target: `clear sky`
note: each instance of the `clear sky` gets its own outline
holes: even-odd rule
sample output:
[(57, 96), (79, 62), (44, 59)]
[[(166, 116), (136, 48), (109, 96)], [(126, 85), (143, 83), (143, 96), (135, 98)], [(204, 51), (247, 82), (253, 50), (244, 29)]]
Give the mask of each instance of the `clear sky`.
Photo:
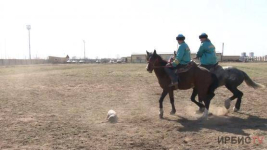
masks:
[(83, 57), (83, 40), (86, 40), (86, 56), (90, 58), (117, 57), (129, 56), (133, 53), (145, 53), (146, 50), (151, 51), (156, 48), (158, 52), (172, 52), (178, 47), (175, 38), (180, 32), (186, 36), (186, 41), (192, 52), (197, 52), (200, 44), (198, 37), (202, 32), (206, 32), (215, 46), (217, 51), (221, 52), (223, 41), (225, 44), (225, 55), (240, 55), (241, 52), (253, 52), (257, 55), (267, 55), (267, 0), (0, 0), (0, 58), (28, 58), (28, 32), (25, 25), (29, 24), (32, 26), (31, 33), (31, 42), (32, 58), (38, 57), (45, 58), (50, 55), (57, 56), (63, 56), (68, 55), (72, 56)]

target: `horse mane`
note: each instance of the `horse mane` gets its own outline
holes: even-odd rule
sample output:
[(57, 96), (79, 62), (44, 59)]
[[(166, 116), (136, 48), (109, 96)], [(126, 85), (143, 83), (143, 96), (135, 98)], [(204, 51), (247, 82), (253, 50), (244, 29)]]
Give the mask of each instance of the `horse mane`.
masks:
[(160, 55), (156, 54), (156, 56), (159, 60), (161, 66), (165, 66), (167, 63), (167, 61), (163, 59), (162, 58)]

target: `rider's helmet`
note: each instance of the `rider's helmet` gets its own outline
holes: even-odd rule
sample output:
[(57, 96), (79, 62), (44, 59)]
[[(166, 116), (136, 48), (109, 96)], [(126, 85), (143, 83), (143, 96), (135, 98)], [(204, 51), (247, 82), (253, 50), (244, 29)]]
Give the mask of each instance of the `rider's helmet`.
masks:
[(208, 35), (205, 33), (201, 33), (203, 34), (199, 35), (199, 39), (204, 38), (208, 38)]
[(183, 34), (179, 34), (176, 38), (176, 40), (185, 40), (185, 36)]

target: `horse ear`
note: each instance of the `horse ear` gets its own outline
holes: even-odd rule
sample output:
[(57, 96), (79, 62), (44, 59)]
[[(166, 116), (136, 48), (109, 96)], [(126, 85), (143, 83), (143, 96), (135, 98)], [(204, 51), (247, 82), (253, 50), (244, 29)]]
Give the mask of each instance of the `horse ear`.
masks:
[(174, 51), (174, 55), (176, 55), (176, 51)]
[(157, 54), (155, 48), (154, 51), (153, 55), (156, 55)]
[(149, 55), (149, 52), (146, 50), (147, 55)]

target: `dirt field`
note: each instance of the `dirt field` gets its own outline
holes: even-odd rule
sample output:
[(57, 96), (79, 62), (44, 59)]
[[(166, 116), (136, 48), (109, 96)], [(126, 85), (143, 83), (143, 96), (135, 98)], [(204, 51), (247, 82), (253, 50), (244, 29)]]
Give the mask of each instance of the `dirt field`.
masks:
[[(164, 102), (164, 119), (160, 120), (158, 115), (159, 107), (158, 101), (161, 91), (155, 75), (148, 73), (145, 69), (146, 64), (123, 64), (103, 65), (45, 65), (0, 67), (0, 149), (7, 149), (152, 149), (247, 149), (267, 149), (267, 101), (266, 97), (267, 89), (255, 90), (243, 83), (239, 88), (244, 94), (240, 112), (233, 112), (234, 100), (231, 104), (231, 108), (227, 114), (224, 105), (224, 100), (232, 95), (225, 87), (217, 88), (215, 97), (211, 103), (211, 115), (207, 121), (199, 122), (195, 113), (197, 106), (190, 101), (191, 90), (175, 92), (176, 115), (169, 115), (171, 109), (168, 96)], [(254, 81), (267, 85), (267, 64), (232, 63), (223, 65), (233, 65), (247, 72)], [(218, 143), (218, 137), (232, 137), (240, 138), (248, 136), (252, 137), (257, 136), (265, 138), (262, 144), (254, 143), (244, 144)], [(118, 113), (119, 120), (117, 124), (106, 123), (107, 111), (113, 109)]]

